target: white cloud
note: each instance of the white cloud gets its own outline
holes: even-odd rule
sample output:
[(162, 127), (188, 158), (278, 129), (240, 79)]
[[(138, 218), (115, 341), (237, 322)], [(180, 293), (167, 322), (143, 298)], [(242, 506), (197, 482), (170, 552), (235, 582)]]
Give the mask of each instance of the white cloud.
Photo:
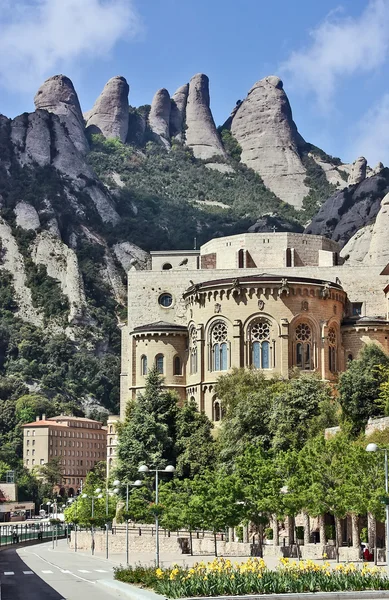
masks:
[(373, 166), (380, 161), (389, 166), (389, 93), (386, 93), (378, 103), (372, 108), (367, 113), (360, 121), (356, 129), (356, 138), (352, 146), (352, 152), (355, 157), (363, 155), (367, 159), (369, 164)]
[(117, 42), (126, 37), (135, 35), (139, 29), (139, 23), (131, 0), (0, 0), (0, 84), (8, 90), (29, 91), (38, 87), (44, 79), (64, 69), (79, 65), (92, 57), (104, 57), (111, 52)]
[(329, 108), (337, 86), (343, 82), (344, 78), (362, 72), (370, 72), (376, 70), (386, 62), (389, 51), (389, 0), (370, 0), (364, 12), (356, 18), (342, 16), (342, 11), (338, 10), (331, 12), (324, 21), (314, 30), (310, 34), (312, 42), (307, 48), (293, 52), (290, 56), (281, 66), (281, 71), (293, 87), (299, 88), (302, 92), (311, 91), (316, 95), (319, 107), (325, 112)]

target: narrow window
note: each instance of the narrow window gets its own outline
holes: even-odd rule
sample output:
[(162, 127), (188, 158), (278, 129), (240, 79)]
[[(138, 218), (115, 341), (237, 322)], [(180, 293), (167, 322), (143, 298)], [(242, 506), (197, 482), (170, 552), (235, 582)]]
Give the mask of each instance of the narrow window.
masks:
[(179, 356), (176, 356), (174, 359), (174, 375), (181, 375), (182, 373), (181, 361)]
[(312, 334), (311, 329), (308, 324), (304, 323), (300, 323), (296, 328), (295, 333), (296, 349), (296, 353), (295, 362), (296, 366), (304, 370), (312, 370), (313, 368), (311, 347), (312, 343)]
[(146, 376), (147, 374), (147, 357), (144, 355), (142, 355), (141, 360), (141, 372), (142, 376)]
[(164, 372), (164, 356), (161, 354), (160, 354), (156, 356), (156, 365), (157, 371), (159, 374), (163, 374)]
[(227, 331), (227, 324), (221, 321), (217, 321), (213, 326), (211, 330), (211, 350), (212, 354), (211, 359), (211, 370), (215, 371), (226, 370), (228, 369), (228, 354)]
[(250, 327), (248, 334), (248, 338), (251, 350), (251, 356), (250, 363), (254, 368), (261, 369), (270, 369), (270, 325), (265, 319), (261, 319), (254, 322)]
[(241, 248), (238, 252), (238, 268), (244, 268), (244, 250), (242, 249)]
[(221, 416), (220, 403), (216, 401), (215, 403), (214, 401), (214, 421), (217, 422), (221, 420)]
[(292, 265), (292, 255), (291, 250), (292, 249), (288, 248), (286, 250), (286, 267), (291, 267)]

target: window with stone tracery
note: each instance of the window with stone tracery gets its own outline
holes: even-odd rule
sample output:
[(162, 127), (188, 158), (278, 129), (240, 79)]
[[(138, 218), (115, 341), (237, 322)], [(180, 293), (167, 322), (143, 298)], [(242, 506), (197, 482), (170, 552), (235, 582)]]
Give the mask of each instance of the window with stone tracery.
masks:
[(264, 319), (261, 319), (256, 321), (250, 326), (249, 333), (250, 355), (251, 365), (256, 368), (261, 369), (267, 369), (271, 368), (270, 361), (270, 323)]
[(190, 344), (189, 348), (190, 358), (190, 373), (193, 374), (197, 373), (198, 367), (198, 360), (197, 337), (197, 331), (194, 326), (190, 331)]
[(311, 327), (306, 323), (301, 323), (297, 325), (295, 330), (296, 362), (296, 366), (302, 369), (307, 370), (313, 370), (312, 353), (312, 334)]
[(223, 371), (228, 369), (228, 329), (226, 323), (222, 321), (217, 321), (213, 326), (211, 330), (211, 365), (213, 371)]
[(337, 370), (337, 337), (335, 328), (329, 328), (327, 337), (328, 343), (329, 370), (330, 372), (335, 373)]

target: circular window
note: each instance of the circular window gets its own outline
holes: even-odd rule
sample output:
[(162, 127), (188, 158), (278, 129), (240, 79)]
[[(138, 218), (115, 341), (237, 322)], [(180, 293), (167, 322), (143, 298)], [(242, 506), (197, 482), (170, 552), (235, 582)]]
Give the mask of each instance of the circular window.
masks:
[(173, 301), (172, 295), (167, 293), (164, 293), (159, 296), (159, 300), (158, 301), (161, 306), (167, 308), (171, 306)]

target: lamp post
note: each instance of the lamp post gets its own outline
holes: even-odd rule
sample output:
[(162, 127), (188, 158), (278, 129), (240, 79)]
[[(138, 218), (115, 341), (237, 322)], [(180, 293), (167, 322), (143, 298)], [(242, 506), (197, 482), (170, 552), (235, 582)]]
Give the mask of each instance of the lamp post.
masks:
[[(148, 465), (143, 465), (139, 467), (138, 472), (145, 474), (148, 473), (155, 473), (155, 502), (156, 508), (158, 505), (158, 497), (159, 473), (173, 473), (175, 470), (175, 466), (169, 465), (163, 469), (149, 469)], [(155, 515), (156, 537), (156, 568), (159, 568), (159, 522), (158, 511), (157, 509)]]
[(91, 550), (93, 556), (94, 554), (94, 529), (93, 525), (94, 513), (94, 503), (95, 499), (101, 499), (103, 496), (101, 488), (96, 488), (95, 493), (90, 496), (89, 497), (86, 493), (81, 496), (84, 498), (91, 498), (92, 502), (92, 513), (91, 534)]
[(384, 452), (385, 462), (385, 485), (386, 499), (385, 504), (386, 520), (385, 524), (386, 534), (386, 562), (389, 567), (389, 512), (388, 495), (389, 491), (388, 470), (388, 452), (386, 448), (379, 448), (377, 444), (373, 443), (369, 443), (366, 448), (366, 452), (373, 452), (380, 451)]
[(75, 527), (74, 532), (75, 530), (74, 549), (76, 553), (77, 551), (77, 507), (77, 499), (71, 498), (69, 498), (67, 502), (70, 506), (74, 501), (75, 503), (75, 516), (74, 523)]
[[(123, 483), (126, 488), (126, 519), (125, 517), (126, 525), (126, 565), (129, 566), (129, 525), (128, 521), (129, 521), (128, 517), (129, 503), (129, 493), (130, 487), (134, 489), (142, 485), (142, 480), (137, 480), (131, 484), (127, 482)], [(113, 484), (119, 486), (121, 481), (115, 480)]]
[(108, 538), (109, 538), (108, 534), (109, 530), (108, 516), (109, 510), (109, 501), (108, 503), (109, 496), (112, 496), (119, 493), (119, 490), (117, 486), (121, 483), (117, 480), (115, 480), (112, 484), (116, 487), (112, 490), (108, 490), (108, 486), (105, 491), (106, 495), (106, 559), (110, 558), (109, 557), (109, 542)]

